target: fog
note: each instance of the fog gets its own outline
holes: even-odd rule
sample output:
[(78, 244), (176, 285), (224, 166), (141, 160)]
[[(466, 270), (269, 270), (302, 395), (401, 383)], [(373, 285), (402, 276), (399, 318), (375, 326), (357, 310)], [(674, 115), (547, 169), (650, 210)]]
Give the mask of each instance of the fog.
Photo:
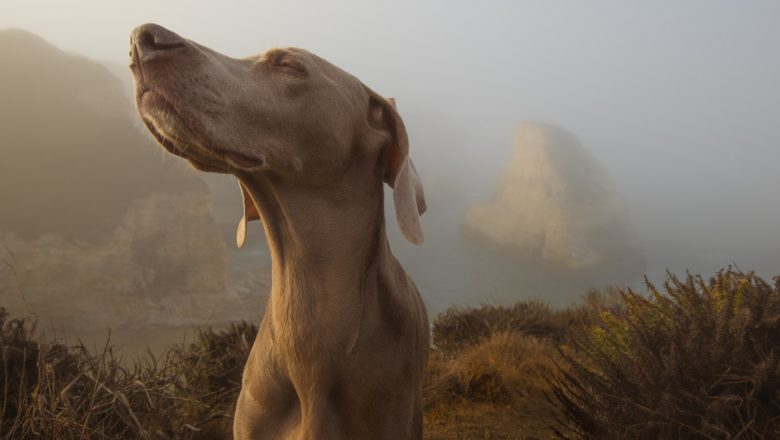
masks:
[[(387, 214), (393, 248), (437, 311), (451, 304), (505, 301), (514, 290), (516, 298), (545, 296), (548, 290), (535, 283), (526, 288), (484, 282), (483, 275), (503, 279), (488, 267), (514, 265), (494, 256), (468, 257), (460, 253), (480, 252), (460, 236), (464, 208), (489, 198), (512, 153), (514, 127), (526, 120), (554, 124), (572, 133), (607, 170), (623, 198), (647, 264), (644, 271), (653, 281), (661, 281), (667, 269), (678, 274), (686, 270), (707, 275), (731, 263), (768, 277), (779, 274), (780, 248), (780, 84), (780, 3), (773, 1), (604, 2), (496, 1), (377, 2), (351, 1), (319, 3), (299, 1), (223, 2), (187, 1), (1, 1), (0, 28), (21, 28), (37, 34), (58, 47), (108, 64), (128, 82), (127, 59), (129, 33), (135, 25), (153, 21), (225, 54), (242, 57), (276, 46), (296, 46), (308, 49), (355, 75), (376, 91), (395, 98), (409, 132), (412, 155), (431, 199), (422, 223), (430, 240), (418, 248), (401, 240), (389, 210)], [(226, 200), (230, 179), (206, 178), (216, 196), (214, 214), (227, 240), (240, 211), (228, 212), (238, 199)], [(264, 264), (243, 262), (263, 257), (262, 240), (255, 240), (247, 251), (233, 252), (232, 264)], [(577, 297), (572, 292), (545, 298), (561, 305)], [(565, 287), (582, 289), (582, 283)]]

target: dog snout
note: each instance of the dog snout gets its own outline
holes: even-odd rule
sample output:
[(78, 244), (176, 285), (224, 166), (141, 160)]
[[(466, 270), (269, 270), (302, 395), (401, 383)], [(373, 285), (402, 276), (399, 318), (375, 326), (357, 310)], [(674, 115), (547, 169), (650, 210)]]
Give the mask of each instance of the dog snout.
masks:
[(177, 49), (182, 48), (186, 46), (186, 40), (175, 33), (161, 26), (152, 23), (139, 26), (131, 33), (131, 64), (138, 64), (149, 61), (162, 55), (171, 53)]

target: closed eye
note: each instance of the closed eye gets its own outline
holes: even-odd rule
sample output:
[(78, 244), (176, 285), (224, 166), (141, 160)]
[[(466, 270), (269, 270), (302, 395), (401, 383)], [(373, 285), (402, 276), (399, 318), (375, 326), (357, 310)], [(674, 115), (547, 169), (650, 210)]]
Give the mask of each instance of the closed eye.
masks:
[(275, 60), (273, 63), (274, 66), (284, 69), (297, 72), (302, 74), (306, 74), (307, 72), (304, 66), (299, 62), (295, 60), (288, 56), (282, 56)]

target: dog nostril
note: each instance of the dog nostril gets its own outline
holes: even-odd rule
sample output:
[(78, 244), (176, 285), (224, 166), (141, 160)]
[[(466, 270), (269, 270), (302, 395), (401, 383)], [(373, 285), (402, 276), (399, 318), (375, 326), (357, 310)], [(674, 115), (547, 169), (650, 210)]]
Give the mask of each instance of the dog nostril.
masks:
[(156, 50), (155, 43), (155, 39), (151, 32), (147, 31), (143, 31), (140, 35), (137, 36), (137, 44), (145, 49)]
[(143, 26), (136, 30), (134, 37), (135, 41), (135, 45), (142, 53), (143, 58), (156, 52), (170, 50), (186, 46), (184, 40), (174, 33), (155, 25)]

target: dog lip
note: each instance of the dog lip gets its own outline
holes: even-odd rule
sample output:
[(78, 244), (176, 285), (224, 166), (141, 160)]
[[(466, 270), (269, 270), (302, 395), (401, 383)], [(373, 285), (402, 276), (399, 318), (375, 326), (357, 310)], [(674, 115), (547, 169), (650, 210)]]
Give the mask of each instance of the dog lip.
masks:
[(142, 116), (142, 120), (148, 130), (158, 142), (162, 146), (168, 151), (173, 154), (179, 156), (184, 157), (178, 146), (167, 137), (160, 132), (148, 118)]
[(136, 89), (136, 93), (137, 99), (141, 99), (146, 93), (151, 91), (150, 87), (144, 83), (141, 83), (137, 85)]
[(170, 104), (166, 97), (152, 88), (147, 82), (139, 82), (136, 86), (136, 104), (139, 111), (143, 114), (148, 113), (154, 107), (175, 110)]
[(231, 151), (217, 150), (218, 152), (223, 154), (226, 160), (235, 167), (245, 170), (255, 170), (264, 169), (266, 166), (266, 160), (263, 154), (257, 157), (253, 157), (240, 153)]
[[(155, 117), (154, 113), (156, 108), (162, 108), (171, 116), (176, 118), (187, 130), (193, 130), (185, 122), (181, 115), (165, 96), (154, 89), (144, 82), (139, 82), (136, 86), (137, 107), (147, 128), (162, 146), (171, 153), (189, 160), (193, 160), (186, 152), (186, 148), (183, 148), (164, 133), (158, 130), (153, 121)], [(259, 171), (267, 168), (267, 161), (264, 154), (252, 155), (217, 147), (213, 145), (200, 145), (202, 149), (214, 159), (218, 158), (227, 163), (226, 165), (238, 170), (247, 171)]]

